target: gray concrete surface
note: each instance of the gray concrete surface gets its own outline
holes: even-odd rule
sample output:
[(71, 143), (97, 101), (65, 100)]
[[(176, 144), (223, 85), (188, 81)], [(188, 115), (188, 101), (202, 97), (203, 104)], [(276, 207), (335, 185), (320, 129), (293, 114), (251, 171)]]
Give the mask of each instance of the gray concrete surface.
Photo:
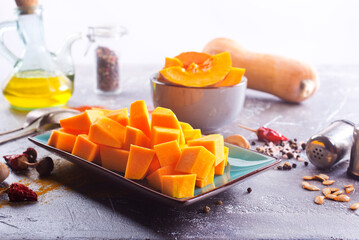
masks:
[[(301, 188), (302, 176), (320, 173), (311, 163), (307, 168), (302, 162), (290, 160), (297, 163), (298, 167), (289, 171), (269, 170), (209, 199), (184, 208), (170, 208), (140, 197), (127, 190), (112, 184), (36, 146), (40, 156), (52, 156), (56, 163), (55, 173), (49, 178), (39, 181), (37, 173), (33, 170), (20, 174), (11, 173), (6, 183), (21, 181), (41, 193), (37, 203), (23, 204), (8, 204), (6, 196), (0, 196), (0, 239), (165, 239), (319, 239), (359, 239), (359, 212), (349, 210), (349, 203), (327, 201), (321, 206), (314, 204), (313, 198), (321, 193), (305, 191)], [(347, 119), (359, 123), (359, 113), (357, 105), (359, 101), (359, 66), (318, 66), (319, 74), (321, 81), (321, 87), (314, 97), (300, 104), (291, 104), (283, 102), (268, 94), (247, 90), (247, 94), (244, 109), (233, 123), (219, 130), (225, 137), (234, 134), (242, 134), (252, 141), (256, 135), (236, 127), (237, 122), (254, 128), (269, 123), (269, 127), (278, 130), (290, 138), (306, 141), (310, 136), (336, 119)], [(85, 68), (79, 69), (75, 93), (69, 104), (73, 106), (84, 105), (100, 105), (113, 108), (128, 107), (133, 100), (144, 99), (151, 105), (148, 77), (161, 66), (130, 66), (124, 69), (124, 92), (118, 97), (107, 97), (94, 95), (90, 87), (92, 81)], [(0, 99), (0, 130), (5, 130), (22, 124), (25, 115), (9, 109), (5, 99)], [(358, 189), (359, 182), (347, 178), (348, 155), (344, 160), (325, 173), (337, 181), (333, 186), (341, 187), (346, 184), (352, 184)], [(22, 152), (26, 147), (35, 146), (24, 138), (0, 146), (0, 155)], [(351, 203), (359, 202), (359, 196), (357, 192), (350, 193)], [(207, 215), (201, 211), (206, 206), (210, 206), (211, 210)], [(223, 206), (215, 205), (216, 200), (222, 200)], [(249, 186), (254, 190), (249, 194), (245, 191)]]

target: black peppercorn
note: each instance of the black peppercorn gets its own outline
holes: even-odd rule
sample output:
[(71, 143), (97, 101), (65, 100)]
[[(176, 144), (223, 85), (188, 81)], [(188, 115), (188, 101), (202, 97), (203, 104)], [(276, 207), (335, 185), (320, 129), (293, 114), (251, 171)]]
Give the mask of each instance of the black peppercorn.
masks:
[(252, 188), (248, 187), (250, 188), (247, 188), (247, 192), (250, 193), (252, 192)]
[(308, 166), (309, 163), (306, 161), (304, 163), (305, 166)]

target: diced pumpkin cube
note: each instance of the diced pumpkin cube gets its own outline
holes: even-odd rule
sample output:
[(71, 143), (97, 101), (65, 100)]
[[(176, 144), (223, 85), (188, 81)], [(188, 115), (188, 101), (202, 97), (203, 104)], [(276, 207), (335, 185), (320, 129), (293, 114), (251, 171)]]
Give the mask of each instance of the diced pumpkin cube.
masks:
[(178, 129), (168, 128), (160, 127), (154, 126), (156, 127), (153, 127), (151, 135), (151, 147), (153, 147), (155, 145), (171, 141), (179, 141), (180, 135), (180, 130)]
[(155, 126), (159, 127), (170, 128), (179, 129), (180, 131), (180, 136), (179, 143), (180, 145), (185, 144), (185, 140), (183, 132), (180, 123), (177, 118), (173, 111), (167, 108), (158, 107), (153, 111), (151, 121), (151, 128), (155, 127)]
[(139, 100), (132, 103), (130, 109), (130, 114), (129, 125), (133, 127), (141, 130), (147, 137), (151, 137), (151, 132), (150, 125), (149, 116), (146, 104), (143, 100)]
[(228, 164), (229, 150), (229, 148), (225, 146), (224, 147), (225, 162), (225, 166), (229, 165)]
[(164, 175), (169, 175), (174, 174), (174, 167), (173, 165), (171, 166), (166, 166), (158, 169), (146, 177), (150, 186), (154, 189), (156, 190), (160, 190), (162, 189), (161, 176)]
[(124, 109), (115, 110), (108, 112), (110, 113), (105, 114), (106, 117), (110, 118), (124, 126), (127, 126), (129, 121), (128, 113), (127, 108), (122, 108)]
[(149, 148), (151, 144), (151, 140), (140, 130), (136, 128), (130, 126), (126, 126), (126, 128), (124, 138), (124, 143), (123, 147), (125, 150), (129, 150), (131, 144), (144, 147)]
[(89, 131), (90, 126), (100, 117), (104, 116), (104, 112), (99, 110), (86, 110), (86, 111), (75, 116), (63, 119), (60, 120), (60, 124), (62, 128), (75, 130), (82, 131)]
[(83, 134), (87, 135), (88, 134), (88, 130), (77, 130), (69, 129), (61, 128), (58, 130), (64, 132), (74, 135), (78, 135)]
[(175, 171), (185, 173), (191, 174), (196, 174), (198, 179), (203, 179), (207, 177), (213, 167), (216, 157), (212, 153), (202, 146), (196, 146), (184, 148), (181, 156), (176, 166)]
[(201, 138), (201, 130), (199, 129), (194, 129), (190, 130), (185, 130), (183, 131), (186, 143), (191, 140), (192, 140), (196, 139)]
[(49, 138), (47, 144), (51, 146), (56, 147), (57, 140), (59, 135), (59, 131), (57, 130), (53, 130), (51, 133)]
[(98, 144), (117, 148), (121, 148), (123, 144), (124, 140), (125, 130), (126, 128), (112, 119), (105, 117), (100, 117), (102, 118), (98, 119), (95, 123), (91, 125), (89, 133), (89, 137), (90, 141), (92, 141)]
[(160, 168), (161, 168), (160, 162), (159, 161), (156, 155), (154, 155), (154, 156), (149, 167), (146, 175), (150, 175), (151, 174)]
[(97, 162), (98, 164), (102, 164), (101, 163), (99, 155), (99, 147), (97, 144), (90, 141), (87, 135), (81, 134), (76, 137), (76, 140), (73, 147), (72, 154), (87, 160), (91, 162)]
[(215, 167), (215, 175), (223, 175), (224, 170), (227, 165), (228, 160), (228, 156), (229, 150), (227, 147), (224, 147), (224, 157), (225, 155), (224, 161), (223, 161), (219, 164), (216, 166)]
[(181, 127), (183, 131), (192, 130), (193, 130), (193, 128), (189, 123), (181, 122), (182, 121), (179, 122)]
[(201, 188), (213, 183), (214, 179), (214, 174), (215, 170), (214, 167), (212, 167), (209, 174), (203, 179), (201, 179), (197, 178), (196, 181), (196, 185), (195, 183), (196, 187), (197, 187)]
[(195, 184), (196, 178), (196, 174), (187, 174), (185, 175), (162, 175), (161, 177), (162, 189), (161, 188), (162, 193), (163, 193), (172, 197), (179, 198), (183, 198), (192, 197), (194, 194)]
[(155, 145), (154, 148), (155, 151), (161, 166), (161, 167), (165, 167), (165, 166), (177, 164), (182, 152), (178, 143), (178, 141), (169, 141), (171, 142), (167, 142)]
[(76, 136), (68, 133), (56, 130), (53, 130), (48, 142), (48, 144), (57, 148), (64, 151), (69, 152), (71, 153), (75, 142), (76, 140)]
[(190, 146), (202, 146), (204, 147), (216, 156), (215, 166), (217, 166), (220, 162), (224, 160), (224, 140), (222, 135), (218, 134), (212, 134), (200, 138), (188, 141), (187, 144)]
[(144, 178), (147, 172), (155, 154), (155, 151), (151, 149), (141, 147), (133, 145), (131, 145), (127, 164), (125, 173), (125, 177), (130, 179), (139, 180)]
[(128, 159), (129, 155), (129, 151), (124, 150), (105, 146), (100, 146), (100, 153), (102, 165), (104, 168), (115, 171), (125, 173)]

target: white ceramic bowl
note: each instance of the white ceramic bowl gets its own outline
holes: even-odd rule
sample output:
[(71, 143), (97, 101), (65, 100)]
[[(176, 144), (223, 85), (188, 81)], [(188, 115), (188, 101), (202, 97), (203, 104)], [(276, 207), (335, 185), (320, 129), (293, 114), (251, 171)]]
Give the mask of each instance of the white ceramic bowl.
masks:
[(247, 79), (243, 76), (242, 80), (238, 85), (227, 87), (189, 87), (167, 84), (157, 81), (158, 74), (154, 74), (151, 78), (151, 87), (154, 107), (160, 106), (171, 109), (176, 115), (179, 120), (190, 124), (195, 128), (201, 129), (203, 133), (210, 133), (219, 128), (233, 121), (239, 114), (243, 106), (245, 98), (245, 93), (247, 85)]

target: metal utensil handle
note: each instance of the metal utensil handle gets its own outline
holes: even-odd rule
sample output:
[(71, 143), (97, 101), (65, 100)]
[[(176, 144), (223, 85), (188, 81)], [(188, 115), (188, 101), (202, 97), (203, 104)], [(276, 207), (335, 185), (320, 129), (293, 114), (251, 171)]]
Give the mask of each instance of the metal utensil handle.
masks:
[(13, 129), (8, 131), (2, 132), (1, 131), (0, 136), (6, 135), (12, 133), (19, 131), (24, 129), (24, 127), (20, 127), (20, 128)]
[(37, 124), (33, 124), (28, 127), (18, 131), (16, 134), (10, 136), (3, 139), (0, 139), (0, 145), (13, 140), (35, 133), (38, 131), (37, 128)]

